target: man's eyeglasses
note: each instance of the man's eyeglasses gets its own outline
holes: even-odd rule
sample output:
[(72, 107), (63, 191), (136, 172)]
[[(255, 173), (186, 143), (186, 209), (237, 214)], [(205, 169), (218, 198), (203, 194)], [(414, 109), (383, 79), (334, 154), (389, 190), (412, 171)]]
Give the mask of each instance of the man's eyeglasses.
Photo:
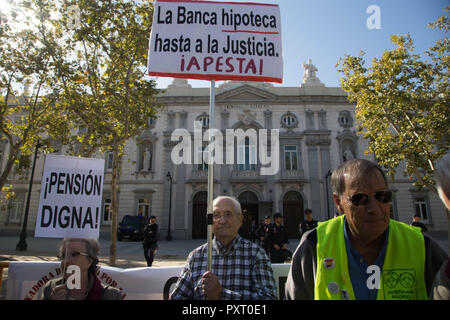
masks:
[[(353, 205), (358, 206), (362, 206), (367, 204), (368, 203), (369, 195), (365, 193), (359, 193), (355, 194), (349, 198)], [(393, 194), (393, 192), (389, 190), (385, 190), (383, 191), (379, 191), (375, 193), (375, 198), (378, 202), (385, 203), (391, 202)]]
[[(69, 253), (69, 256), (73, 258), (76, 258), (80, 256), (89, 256), (88, 254), (81, 252), (71, 252), (73, 253)], [(58, 259), (60, 260), (64, 260), (65, 258), (65, 253), (61, 255), (58, 255)]]
[(225, 212), (224, 214), (214, 213), (213, 214), (213, 220), (218, 220), (222, 217), (227, 220), (231, 219), (233, 217), (233, 213), (231, 212)]

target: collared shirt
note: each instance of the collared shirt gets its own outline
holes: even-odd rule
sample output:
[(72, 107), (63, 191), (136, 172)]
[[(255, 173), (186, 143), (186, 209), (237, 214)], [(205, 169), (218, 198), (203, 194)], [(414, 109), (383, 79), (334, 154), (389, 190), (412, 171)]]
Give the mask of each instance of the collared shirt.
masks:
[[(237, 235), (230, 247), (228, 251), (220, 242), (214, 238), (212, 244), (212, 268), (211, 272), (217, 276), (222, 287), (222, 299), (228, 300), (249, 299), (262, 300), (277, 299), (277, 290), (270, 261), (264, 249), (257, 245)], [(204, 244), (190, 253), (178, 281), (172, 294), (170, 299), (179, 300), (183, 299), (196, 300), (202, 300), (206, 298), (202, 291), (202, 275), (207, 271), (208, 245)]]
[[(345, 222), (344, 227), (344, 231), (346, 247), (347, 251), (348, 267), (354, 293), (357, 300), (377, 300), (378, 289), (369, 289), (367, 285), (367, 280), (373, 273), (367, 273), (367, 269), (369, 266), (365, 261), (360, 253), (352, 246), (347, 230), (347, 222), (345, 217), (344, 219)], [(375, 263), (381, 271), (384, 263), (386, 251), (388, 243), (389, 228), (388, 227), (385, 237), (385, 241), (383, 247), (378, 256)]]

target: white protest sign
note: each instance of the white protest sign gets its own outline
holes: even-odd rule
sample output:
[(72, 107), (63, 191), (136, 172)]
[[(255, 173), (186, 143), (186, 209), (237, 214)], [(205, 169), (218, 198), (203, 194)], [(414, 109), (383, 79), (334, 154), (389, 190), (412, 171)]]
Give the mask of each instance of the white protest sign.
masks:
[(100, 225), (104, 168), (104, 159), (79, 158), (54, 155), (46, 155), (37, 217), (36, 222), (35, 237), (70, 238), (98, 238)]
[(152, 29), (149, 48), (148, 65), (148, 75), (209, 80), (234, 80), (275, 82), (282, 83), (283, 73), (283, 64), (281, 30), (281, 20), (279, 6), (273, 4), (201, 1), (189, 1), (159, 0), (155, 2)]

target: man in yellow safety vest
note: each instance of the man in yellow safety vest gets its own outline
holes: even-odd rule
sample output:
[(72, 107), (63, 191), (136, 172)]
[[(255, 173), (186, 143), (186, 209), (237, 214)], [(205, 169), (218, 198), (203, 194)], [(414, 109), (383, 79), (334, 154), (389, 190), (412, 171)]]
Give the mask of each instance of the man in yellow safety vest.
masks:
[(448, 256), (436, 243), (418, 228), (390, 219), (390, 203), (392, 199), (392, 192), (388, 188), (387, 178), (381, 168), (368, 160), (354, 159), (345, 162), (333, 171), (331, 180), (334, 201), (341, 215), (325, 222), (319, 222), (318, 227), (304, 234), (294, 255), (286, 284), (285, 297), (289, 299), (345, 300), (350, 299), (379, 300), (392, 299), (396, 300), (427, 299), (435, 275)]

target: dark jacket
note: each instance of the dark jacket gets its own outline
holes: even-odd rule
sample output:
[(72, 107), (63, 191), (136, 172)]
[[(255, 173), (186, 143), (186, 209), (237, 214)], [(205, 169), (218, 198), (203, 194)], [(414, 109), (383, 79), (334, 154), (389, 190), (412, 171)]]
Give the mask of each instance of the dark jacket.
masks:
[(428, 231), (426, 226), (423, 223), (419, 222), (412, 222), (411, 225), (412, 226), (418, 227), (422, 229), (422, 231), (428, 232), (426, 231)]
[(158, 225), (155, 223), (151, 224), (148, 224), (144, 229), (144, 245), (150, 246), (156, 244), (158, 239)]
[(305, 219), (301, 224), (301, 233), (302, 235), (308, 231), (309, 231), (317, 227), (318, 224), (316, 220), (312, 219), (313, 220), (309, 221)]
[(286, 231), (283, 225), (277, 226), (274, 222), (269, 228), (269, 230), (267, 234), (267, 244), (271, 250), (273, 249), (273, 245), (276, 244), (280, 246), (280, 247), (284, 244), (285, 244), (289, 243), (288, 236)]
[[(257, 238), (259, 242), (260, 246), (264, 247), (266, 250), (268, 249), (267, 242), (268, 233), (270, 228), (272, 224), (267, 224), (263, 223), (257, 228), (256, 233)], [(262, 240), (261, 241), (261, 236), (264, 239)]]

